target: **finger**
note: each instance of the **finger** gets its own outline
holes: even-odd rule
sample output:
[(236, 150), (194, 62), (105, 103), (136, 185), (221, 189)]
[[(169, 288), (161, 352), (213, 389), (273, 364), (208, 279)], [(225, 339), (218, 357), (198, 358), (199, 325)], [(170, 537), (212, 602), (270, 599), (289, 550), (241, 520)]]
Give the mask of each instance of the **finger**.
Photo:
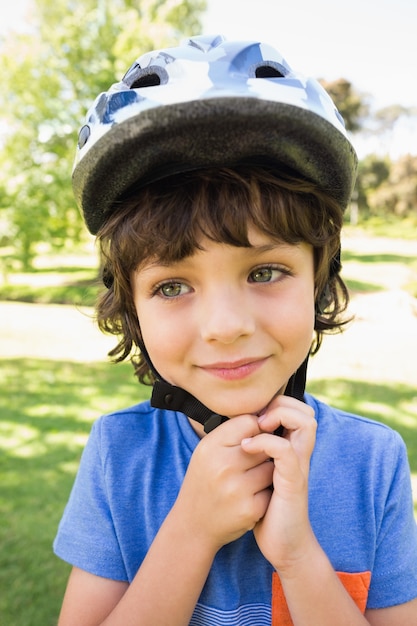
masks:
[(277, 409), (284, 408), (299, 410), (303, 413), (310, 415), (314, 415), (314, 409), (304, 402), (292, 397), (283, 395), (282, 394), (274, 397), (264, 410), (263, 410), (259, 416), (261, 418), (265, 416), (273, 411)]
[(271, 486), (273, 477), (274, 464), (268, 456), (268, 460), (255, 466), (246, 472), (245, 483), (249, 490), (255, 494)]
[(271, 499), (272, 493), (271, 489), (269, 487), (255, 494), (253, 499), (254, 515), (254, 522), (253, 529), (259, 521), (264, 517), (266, 513)]
[(248, 438), (244, 438), (241, 442), (242, 449), (249, 454), (256, 455), (262, 452), (267, 455), (271, 459), (281, 459), (289, 454), (291, 450), (291, 445), (289, 441), (283, 438), (277, 437), (268, 433), (263, 433), (256, 436)]
[(302, 429), (306, 429), (315, 431), (317, 424), (315, 418), (314, 410), (309, 406), (297, 401), (297, 404), (284, 402), (280, 403), (276, 403), (274, 407), (268, 408), (267, 411), (258, 417), (258, 424), (260, 429), (265, 432), (274, 432), (279, 426), (283, 426), (288, 431), (294, 431)]
[(241, 438), (254, 436), (261, 432), (257, 417), (256, 416), (247, 414), (233, 418), (223, 423), (204, 437), (212, 439), (218, 439), (221, 444), (226, 447), (240, 446)]
[(278, 469), (280, 476), (289, 482), (294, 482), (296, 476), (300, 474), (300, 461), (292, 446), (288, 440), (264, 433), (252, 438), (247, 438), (242, 441), (242, 447), (247, 453), (258, 454), (262, 451), (274, 460), (274, 468)]
[(230, 464), (243, 471), (247, 470), (264, 462), (269, 458), (263, 452), (253, 455), (249, 455), (244, 453), (240, 444), (243, 438), (252, 437), (261, 433), (256, 416), (250, 415), (246, 415), (236, 417), (222, 424), (217, 428), (209, 433), (200, 441), (199, 448), (199, 455), (203, 459), (203, 463), (212, 464), (213, 460), (223, 458), (224, 460), (222, 464), (226, 466)]
[(275, 439), (283, 439), (288, 441), (300, 460), (302, 466), (306, 469), (309, 465), (311, 455), (313, 451), (316, 439), (317, 423), (314, 414), (310, 407), (300, 406), (280, 406), (272, 410), (265, 417), (260, 424), (260, 428), (266, 433), (273, 433), (281, 424), (284, 429), (280, 437), (275, 437)]

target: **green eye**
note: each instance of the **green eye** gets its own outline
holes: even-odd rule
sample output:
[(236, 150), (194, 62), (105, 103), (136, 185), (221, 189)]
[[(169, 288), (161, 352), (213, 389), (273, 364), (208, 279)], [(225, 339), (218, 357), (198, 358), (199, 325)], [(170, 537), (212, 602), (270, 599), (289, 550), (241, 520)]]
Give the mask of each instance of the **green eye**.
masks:
[(164, 297), (169, 298), (173, 298), (179, 296), (183, 293), (183, 284), (179, 283), (174, 282), (176, 283), (167, 283), (163, 285), (159, 288), (160, 292)]
[(273, 278), (274, 272), (273, 268), (267, 267), (262, 267), (255, 270), (250, 274), (250, 278), (251, 282), (255, 282), (260, 283), (270, 282)]
[(154, 294), (158, 294), (162, 297), (168, 299), (173, 299), (182, 296), (191, 292), (192, 288), (188, 284), (178, 281), (169, 281), (171, 282), (162, 283), (155, 289)]

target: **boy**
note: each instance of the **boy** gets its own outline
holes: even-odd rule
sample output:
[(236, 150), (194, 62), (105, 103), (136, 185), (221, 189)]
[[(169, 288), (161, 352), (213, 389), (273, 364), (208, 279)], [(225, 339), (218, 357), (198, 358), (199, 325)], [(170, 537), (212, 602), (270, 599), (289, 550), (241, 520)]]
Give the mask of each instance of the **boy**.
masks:
[(327, 407), (304, 392), (307, 358), (319, 347), (323, 333), (341, 327), (348, 294), (339, 273), (340, 231), (354, 181), (357, 160), (337, 112), (321, 86), (294, 73), (274, 49), (255, 42), (227, 42), (220, 38), (195, 37), (183, 46), (142, 56), (120, 82), (96, 100), (80, 133), (73, 185), (88, 226), (100, 242), (106, 291), (97, 304), (100, 329), (117, 335), (120, 341), (111, 354), (115, 361), (131, 357), (139, 380), (155, 384), (151, 401), (101, 418), (94, 424), (55, 543), (56, 553), (74, 565), (61, 612), (60, 625), (197, 625), (414, 626), (417, 622), (417, 542), (405, 445), (398, 435), (383, 425)]

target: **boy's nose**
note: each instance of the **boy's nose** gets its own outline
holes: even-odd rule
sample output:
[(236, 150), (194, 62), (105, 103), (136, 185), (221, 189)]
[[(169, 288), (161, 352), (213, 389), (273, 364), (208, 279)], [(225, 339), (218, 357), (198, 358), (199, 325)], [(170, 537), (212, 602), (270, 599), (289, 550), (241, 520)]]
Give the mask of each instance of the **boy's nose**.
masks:
[(204, 303), (200, 312), (200, 329), (201, 335), (204, 341), (218, 341), (222, 343), (228, 344), (232, 343), (241, 337), (251, 335), (255, 329), (255, 320), (245, 299), (230, 290), (223, 290), (221, 294), (218, 294), (214, 301)]

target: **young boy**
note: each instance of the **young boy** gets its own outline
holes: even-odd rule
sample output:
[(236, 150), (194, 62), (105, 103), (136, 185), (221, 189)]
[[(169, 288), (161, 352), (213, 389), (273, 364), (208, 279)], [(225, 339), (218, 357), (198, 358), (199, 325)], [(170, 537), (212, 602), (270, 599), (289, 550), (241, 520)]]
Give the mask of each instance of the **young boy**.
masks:
[(94, 424), (55, 543), (55, 553), (73, 565), (60, 617), (59, 626), (122, 625), (178, 625), (413, 626), (417, 623), (417, 539), (405, 445), (397, 434), (381, 424), (339, 411), (304, 393), (307, 357), (319, 347), (324, 332), (340, 328), (347, 303), (347, 290), (339, 274), (340, 230), (356, 172), (356, 158), (337, 111), (319, 84), (295, 73), (273, 48), (254, 42), (228, 42), (221, 38), (194, 37), (178, 48), (153, 52), (140, 58), (117, 84), (96, 100), (80, 133), (78, 156), (74, 171), (74, 189), (90, 231), (99, 237), (106, 291), (97, 304), (100, 329), (117, 335), (119, 342), (111, 354), (115, 361), (132, 358), (139, 380), (154, 384), (152, 400), (101, 418)]

